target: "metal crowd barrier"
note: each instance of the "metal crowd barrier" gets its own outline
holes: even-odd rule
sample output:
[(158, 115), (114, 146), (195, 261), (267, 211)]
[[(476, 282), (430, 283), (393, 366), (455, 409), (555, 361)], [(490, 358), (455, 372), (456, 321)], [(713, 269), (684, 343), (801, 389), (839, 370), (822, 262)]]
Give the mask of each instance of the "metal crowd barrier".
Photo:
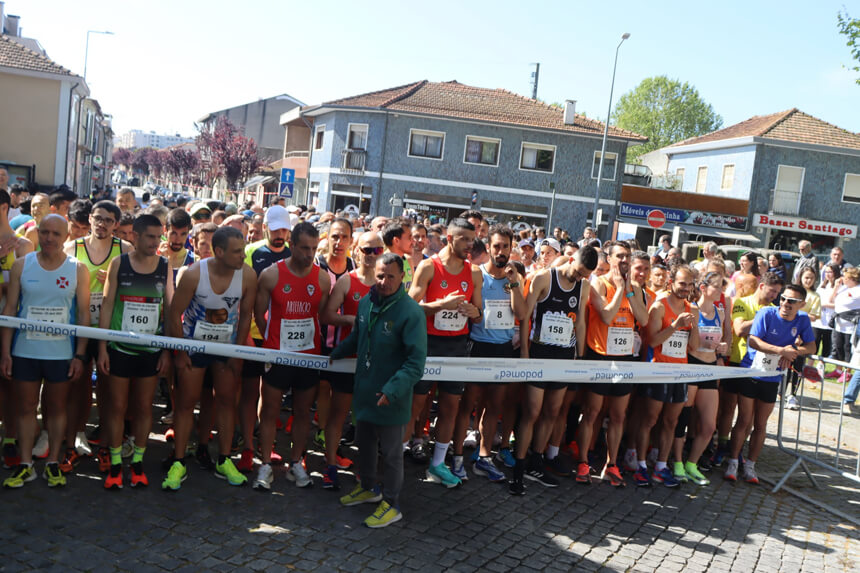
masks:
[[(860, 484), (860, 432), (853, 432), (847, 437), (855, 442), (854, 449), (842, 446), (844, 413), (843, 408), (844, 398), (848, 385), (848, 371), (860, 370), (860, 366), (854, 366), (848, 363), (815, 355), (806, 357), (801, 373), (796, 374), (809, 382), (818, 383), (817, 405), (804, 403), (805, 387), (804, 380), (800, 381), (798, 395), (801, 407), (797, 410), (797, 420), (796, 429), (793, 436), (786, 436), (784, 430), (786, 403), (790, 389), (789, 378), (791, 371), (787, 371), (781, 383), (778, 418), (777, 441), (780, 451), (796, 459), (784, 474), (774, 485), (772, 491), (776, 492), (783, 488), (829, 511), (860, 525), (860, 520), (839, 510), (791, 490), (785, 486), (786, 482), (798, 468), (802, 469), (815, 488), (822, 489), (810, 470), (810, 463), (831, 473)], [(841, 396), (834, 412), (824, 396), (825, 379), (824, 374), (826, 364), (836, 365), (846, 371), (846, 379), (842, 387)], [(824, 416), (838, 414), (838, 426), (835, 449), (822, 445), (822, 420)], [(815, 416), (815, 442), (801, 450), (801, 444), (805, 441), (801, 435), (801, 430), (804, 414)], [(794, 441), (793, 446), (787, 443), (792, 437)], [(819, 361), (817, 368), (812, 362)]]

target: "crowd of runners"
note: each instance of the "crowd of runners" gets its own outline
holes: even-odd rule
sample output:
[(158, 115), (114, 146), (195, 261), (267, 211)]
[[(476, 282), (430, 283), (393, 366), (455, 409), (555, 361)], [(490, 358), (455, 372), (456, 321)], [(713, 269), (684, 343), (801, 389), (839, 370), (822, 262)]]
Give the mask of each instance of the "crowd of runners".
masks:
[[(576, 241), (561, 229), (516, 231), (470, 210), (447, 222), (412, 216), (372, 218), (285, 205), (277, 199), (266, 207), (205, 200), (151, 200), (141, 205), (130, 188), (90, 202), (62, 189), (30, 199), (30, 215), (8, 216), (17, 205), (8, 192), (0, 189), (0, 260), (4, 314), (47, 321), (328, 356), (353, 329), (358, 303), (378, 281), (376, 262), (388, 251), (403, 260), (403, 289), (425, 312), (427, 356), (565, 359), (683, 363), (784, 370), (819, 347), (811, 320), (821, 319), (817, 269), (796, 279), (742, 261), (737, 271), (706, 245), (704, 260), (684, 262), (667, 241), (651, 256), (634, 241), (599, 241), (588, 227)], [(319, 471), (323, 488), (338, 489), (351, 464), (353, 375), (69, 336), (55, 330), (4, 330), (0, 347), (4, 466), (12, 470), (2, 485), (18, 489), (37, 477), (34, 459), (44, 459), (43, 475), (50, 487), (61, 486), (84, 458), (95, 458), (107, 489), (148, 485), (143, 462), (153, 422), (153, 403), (160, 390), (170, 406), (161, 421), (175, 452), (164, 464), (163, 490), (180, 490), (192, 460), (229, 484), (269, 491), (280, 464), (298, 488), (309, 487)], [(574, 383), (543, 380), (520, 383), (473, 383), (467, 380), (419, 381), (413, 387), (411, 417), (401, 436), (403, 455), (426, 467), (427, 481), (453, 488), (469, 478), (507, 483), (511, 494), (523, 495), (527, 482), (555, 488), (565, 476), (588, 485), (598, 476), (616, 487), (709, 483), (719, 465), (722, 478), (758, 483), (755, 464), (764, 444), (766, 423), (778, 398), (781, 376), (706, 380), (695, 384)], [(857, 287), (860, 272), (842, 268), (846, 288)], [(308, 468), (308, 448), (324, 454), (325, 464)], [(424, 330), (407, 334), (423, 341)]]

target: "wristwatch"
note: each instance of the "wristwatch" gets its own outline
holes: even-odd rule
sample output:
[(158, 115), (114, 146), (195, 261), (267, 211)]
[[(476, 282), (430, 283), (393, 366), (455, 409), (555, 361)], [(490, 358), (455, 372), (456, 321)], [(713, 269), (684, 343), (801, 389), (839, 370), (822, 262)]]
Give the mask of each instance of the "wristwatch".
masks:
[(73, 359), (77, 359), (81, 361), (82, 362), (86, 362), (86, 356), (81, 354), (75, 354), (73, 357)]
[(515, 282), (511, 282), (507, 285), (511, 288), (515, 288), (519, 286), (520, 286), (519, 280)]

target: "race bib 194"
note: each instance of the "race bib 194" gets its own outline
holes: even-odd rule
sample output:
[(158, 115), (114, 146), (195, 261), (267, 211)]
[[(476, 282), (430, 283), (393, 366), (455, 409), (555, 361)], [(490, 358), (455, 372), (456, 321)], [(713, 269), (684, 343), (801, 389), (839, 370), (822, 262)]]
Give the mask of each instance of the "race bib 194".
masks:
[(233, 325), (226, 323), (216, 324), (200, 320), (195, 325), (193, 337), (196, 340), (211, 342), (230, 343), (233, 332)]

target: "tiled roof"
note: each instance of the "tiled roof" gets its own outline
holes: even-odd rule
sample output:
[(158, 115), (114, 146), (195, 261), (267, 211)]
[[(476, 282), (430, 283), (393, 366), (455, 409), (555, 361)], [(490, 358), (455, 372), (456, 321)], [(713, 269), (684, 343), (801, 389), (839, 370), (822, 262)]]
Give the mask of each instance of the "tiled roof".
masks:
[[(563, 109), (501, 89), (488, 89), (469, 86), (455, 82), (430, 82), (425, 80), (419, 82), (327, 102), (325, 106), (337, 106), (378, 108), (440, 116), (565, 131), (602, 136), (605, 124), (576, 114), (574, 125), (565, 125), (563, 121)], [(609, 136), (644, 143), (648, 138), (634, 132), (610, 126)]]
[(860, 149), (860, 134), (856, 134), (838, 127), (793, 108), (789, 110), (764, 116), (756, 116), (729, 127), (700, 136), (678, 142), (668, 147), (676, 147), (746, 137), (753, 137), (837, 147)]
[(14, 41), (9, 36), (3, 35), (0, 38), (0, 66), (47, 73), (70, 76), (76, 75), (69, 70), (57, 64), (52, 60), (46, 56), (37, 53)]

